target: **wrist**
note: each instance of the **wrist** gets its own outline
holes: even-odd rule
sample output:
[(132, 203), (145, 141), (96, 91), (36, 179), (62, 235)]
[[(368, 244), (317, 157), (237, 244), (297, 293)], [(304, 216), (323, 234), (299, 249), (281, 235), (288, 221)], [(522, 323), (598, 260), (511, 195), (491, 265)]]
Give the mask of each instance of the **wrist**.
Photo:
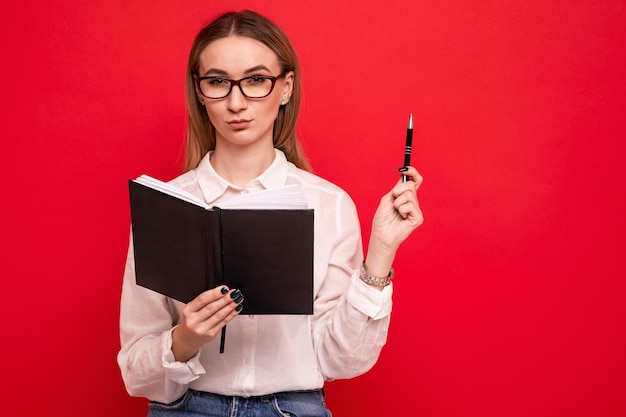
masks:
[(395, 258), (395, 251), (382, 248), (370, 244), (368, 248), (367, 255), (364, 262), (367, 266), (368, 273), (374, 276), (385, 277), (389, 272)]
[(178, 325), (172, 331), (172, 341), (171, 350), (177, 362), (186, 362), (196, 355), (199, 350), (194, 347), (186, 346), (181, 339), (179, 333), (180, 329)]
[(394, 258), (398, 248), (396, 245), (383, 239), (379, 238), (378, 234), (371, 234), (368, 244), (368, 256), (371, 254), (375, 254), (379, 257)]
[(390, 284), (394, 276), (394, 269), (390, 266), (389, 273), (385, 276), (379, 276), (371, 275), (368, 270), (367, 266), (365, 262), (363, 262), (360, 268), (360, 274), (359, 276), (362, 281), (371, 286), (381, 289)]

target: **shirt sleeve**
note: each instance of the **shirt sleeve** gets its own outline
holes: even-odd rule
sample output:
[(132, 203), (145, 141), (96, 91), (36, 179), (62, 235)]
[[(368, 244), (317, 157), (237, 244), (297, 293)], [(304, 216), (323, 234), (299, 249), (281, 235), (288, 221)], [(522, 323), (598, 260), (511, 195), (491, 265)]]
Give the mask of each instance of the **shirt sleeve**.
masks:
[(200, 361), (200, 350), (192, 358), (185, 362), (176, 361), (172, 349), (172, 331), (167, 331), (162, 333), (161, 344), (162, 348), (161, 352), (162, 364), (165, 370), (166, 378), (176, 383), (183, 385), (187, 385), (198, 378), (206, 372)]
[(189, 383), (205, 373), (197, 355), (185, 363), (175, 361), (171, 348), (172, 344), (172, 330), (178, 320), (178, 313), (166, 297), (137, 285), (135, 281), (134, 260), (131, 239), (125, 268), (120, 308), (120, 339), (121, 347), (117, 357), (123, 380), (129, 394), (133, 396), (145, 397), (155, 401), (170, 403), (184, 394)]
[(360, 270), (356, 270), (351, 277), (351, 284), (346, 295), (348, 303), (365, 315), (374, 320), (380, 320), (390, 315), (392, 308), (392, 296), (393, 288), (391, 284), (384, 287), (382, 291), (371, 287), (360, 279)]
[[(334, 222), (324, 228), (325, 236), (334, 241), (329, 250), (328, 257), (329, 261), (323, 282), (316, 296), (315, 303), (315, 312), (312, 322), (313, 340), (319, 368), (326, 380), (351, 378), (367, 372), (375, 364), (386, 341), (392, 304), (392, 284), (380, 291), (362, 282), (359, 278), (359, 269), (363, 259), (361, 232), (356, 207), (348, 195), (344, 193), (334, 205)], [(333, 218), (326, 211), (325, 216)]]

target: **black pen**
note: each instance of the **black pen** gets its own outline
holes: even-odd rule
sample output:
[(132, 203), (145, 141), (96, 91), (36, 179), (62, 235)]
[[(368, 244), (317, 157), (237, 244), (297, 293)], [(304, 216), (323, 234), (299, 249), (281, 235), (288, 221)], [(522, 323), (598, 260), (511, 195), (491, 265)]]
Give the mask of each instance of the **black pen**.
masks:
[[(404, 163), (403, 168), (410, 166), (411, 153), (412, 149), (413, 120), (412, 114), (411, 112), (409, 120), (406, 137), (406, 141), (404, 159)], [(405, 182), (409, 180), (409, 177), (403, 174), (402, 177), (402, 182)]]

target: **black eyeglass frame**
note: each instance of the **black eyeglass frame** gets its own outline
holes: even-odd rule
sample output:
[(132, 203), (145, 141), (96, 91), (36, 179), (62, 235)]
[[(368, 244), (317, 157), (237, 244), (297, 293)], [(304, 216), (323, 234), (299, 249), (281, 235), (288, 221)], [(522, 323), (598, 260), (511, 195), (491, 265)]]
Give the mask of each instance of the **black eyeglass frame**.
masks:
[[(235, 80), (226, 77), (216, 76), (195, 77), (197, 87), (201, 94), (208, 99), (217, 100), (222, 99), (228, 97), (231, 93), (234, 86), (239, 87), (240, 91), (244, 97), (251, 99), (260, 99), (269, 96), (272, 92), (275, 86), (276, 81), (284, 76), (292, 70), (287, 70), (276, 76), (257, 75), (241, 78), (243, 79)], [(241, 86), (241, 83), (252, 78), (259, 78), (266, 79), (271, 81), (271, 86), (268, 93), (266, 95), (258, 97), (251, 97), (246, 94)], [(206, 96), (202, 89), (200, 85), (201, 81), (206, 79), (219, 79), (226, 80), (230, 82), (230, 87), (228, 91), (224, 96), (218, 97), (210, 97)]]

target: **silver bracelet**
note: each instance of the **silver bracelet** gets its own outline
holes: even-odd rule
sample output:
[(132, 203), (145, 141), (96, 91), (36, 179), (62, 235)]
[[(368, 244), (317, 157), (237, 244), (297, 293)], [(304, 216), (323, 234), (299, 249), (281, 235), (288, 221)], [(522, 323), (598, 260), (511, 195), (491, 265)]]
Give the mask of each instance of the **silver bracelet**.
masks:
[(390, 284), (394, 276), (394, 271), (393, 266), (391, 269), (387, 277), (376, 277), (370, 276), (367, 272), (367, 268), (364, 262), (363, 262), (360, 269), (360, 279), (367, 284), (381, 288), (386, 286)]

